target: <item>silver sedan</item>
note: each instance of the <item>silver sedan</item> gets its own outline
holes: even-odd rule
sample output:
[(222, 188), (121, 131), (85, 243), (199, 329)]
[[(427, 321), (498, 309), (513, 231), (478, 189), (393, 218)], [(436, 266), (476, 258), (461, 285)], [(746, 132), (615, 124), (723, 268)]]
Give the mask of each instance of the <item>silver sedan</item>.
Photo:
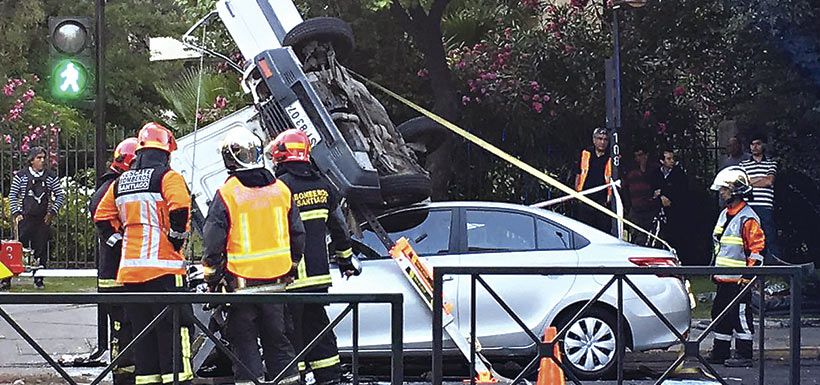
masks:
[[(439, 202), (399, 210), (381, 216), (380, 221), (394, 239), (405, 236), (430, 266), (531, 266), (536, 267), (611, 266), (674, 266), (680, 264), (674, 254), (666, 251), (635, 246), (574, 220), (550, 211), (512, 204), (487, 202)], [(563, 327), (585, 303), (595, 295), (611, 277), (572, 275), (550, 276), (525, 275), (521, 276), (486, 276), (485, 280), (536, 335), (543, 335), (548, 325)], [(404, 354), (429, 356), (432, 344), (432, 314), (401, 273), (373, 232), (365, 227), (361, 241), (364, 255), (362, 275), (348, 280), (335, 276), (332, 293), (404, 293)], [(617, 294), (614, 285), (584, 315), (571, 326), (561, 346), (562, 353), (581, 379), (599, 378), (612, 373), (615, 363)], [(487, 357), (534, 356), (536, 347), (527, 335), (479, 284), (477, 291), (477, 334), (484, 353)], [(624, 295), (627, 346), (634, 351), (667, 348), (677, 343), (675, 336), (625, 284)], [(683, 281), (673, 277), (635, 276), (630, 278), (682, 334), (688, 331), (691, 314), (689, 295)], [(388, 305), (362, 305), (360, 312), (360, 352), (364, 355), (389, 355), (390, 315)], [(460, 328), (467, 335), (470, 322), (470, 276), (445, 277), (444, 288), (445, 301), (454, 307), (453, 313)], [(349, 317), (335, 328), (341, 351), (351, 352), (351, 322)], [(460, 355), (445, 333), (444, 350), (447, 355)], [(330, 309), (331, 316), (339, 313), (344, 306), (334, 304)]]

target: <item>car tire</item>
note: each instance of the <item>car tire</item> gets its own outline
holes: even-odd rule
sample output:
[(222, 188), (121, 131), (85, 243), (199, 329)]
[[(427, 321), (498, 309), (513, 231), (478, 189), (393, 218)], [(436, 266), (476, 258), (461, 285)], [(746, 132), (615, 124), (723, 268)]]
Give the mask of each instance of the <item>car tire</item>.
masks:
[[(617, 334), (615, 314), (603, 308), (593, 307), (585, 312), (570, 328), (559, 343), (562, 359), (577, 377), (582, 381), (609, 378), (614, 376), (616, 368), (616, 344)], [(556, 326), (559, 331), (568, 323), (576, 313), (572, 311), (569, 315), (559, 320)], [(592, 341), (591, 347), (584, 346), (587, 341)]]
[(406, 121), (395, 128), (399, 131), (406, 143), (418, 143), (424, 145), (426, 150), (422, 153), (428, 154), (434, 151), (442, 144), (448, 131), (445, 127), (426, 116), (420, 116)]
[(388, 208), (406, 206), (411, 204), (420, 202), (430, 197), (432, 188), (429, 176), (424, 174), (399, 174), (395, 175), (389, 175), (380, 177), (380, 191), (384, 202), (384, 206)]
[(297, 25), (287, 33), (283, 41), (283, 45), (292, 47), (297, 55), (301, 58), (301, 52), (305, 45), (311, 41), (330, 42), (334, 49), (336, 56), (339, 60), (343, 59), (352, 52), (355, 45), (355, 40), (352, 29), (348, 23), (340, 19), (333, 17), (317, 17), (306, 20)]

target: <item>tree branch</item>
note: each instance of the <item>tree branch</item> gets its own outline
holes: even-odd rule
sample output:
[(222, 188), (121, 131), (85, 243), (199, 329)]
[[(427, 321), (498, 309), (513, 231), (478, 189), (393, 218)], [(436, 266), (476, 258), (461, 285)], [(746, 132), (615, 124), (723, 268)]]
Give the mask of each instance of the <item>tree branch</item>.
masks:
[(390, 7), (390, 13), (398, 20), (400, 24), (404, 26), (404, 29), (408, 31), (415, 32), (415, 27), (413, 21), (410, 17), (408, 13), (400, 3), (400, 0), (392, 0)]

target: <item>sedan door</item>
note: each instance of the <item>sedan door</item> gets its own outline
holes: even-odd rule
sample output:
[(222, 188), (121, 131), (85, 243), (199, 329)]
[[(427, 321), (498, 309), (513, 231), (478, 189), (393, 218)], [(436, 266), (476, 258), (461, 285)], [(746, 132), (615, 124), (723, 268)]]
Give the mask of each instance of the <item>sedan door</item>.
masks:
[[(362, 243), (374, 250), (374, 254), (363, 260), (363, 271), (361, 275), (345, 281), (334, 271), (334, 283), (331, 293), (402, 293), (404, 300), (404, 344), (405, 352), (430, 352), (432, 337), (432, 314), (428, 307), (402, 273), (393, 259), (389, 257), (388, 252), (371, 230), (364, 229)], [(453, 225), (452, 209), (437, 209), (429, 210), (424, 208), (403, 211), (381, 218), (380, 222), (390, 234), (391, 239), (397, 240), (401, 237), (407, 237), (414, 249), (430, 266), (457, 264), (459, 256), (449, 255), (451, 248), (451, 229)], [(360, 312), (360, 348), (364, 350), (377, 351), (390, 351), (390, 316), (389, 305), (372, 304), (362, 306)], [(335, 328), (341, 350), (349, 350), (351, 346), (351, 321), (349, 317)], [(455, 280), (444, 282), (445, 300), (456, 306), (457, 288)], [(329, 310), (332, 315), (337, 314), (343, 309), (345, 305), (332, 305)], [(445, 347), (453, 346), (445, 340)]]
[[(578, 266), (578, 257), (572, 243), (572, 232), (544, 218), (527, 213), (500, 209), (468, 208), (462, 211), (464, 216), (461, 246), (467, 248), (460, 261), (461, 266), (501, 266), (512, 267), (535, 266)], [(575, 279), (574, 275), (555, 276), (525, 275), (505, 276), (499, 275), (481, 276), (487, 283), (537, 336), (542, 332), (547, 314), (570, 290)], [(477, 317), (476, 324), (479, 340), (484, 350), (505, 354), (531, 347), (533, 342), (522, 329), (503, 309), (481, 285), (477, 282)], [(459, 327), (465, 335), (469, 334), (471, 283), (470, 276), (459, 276)]]

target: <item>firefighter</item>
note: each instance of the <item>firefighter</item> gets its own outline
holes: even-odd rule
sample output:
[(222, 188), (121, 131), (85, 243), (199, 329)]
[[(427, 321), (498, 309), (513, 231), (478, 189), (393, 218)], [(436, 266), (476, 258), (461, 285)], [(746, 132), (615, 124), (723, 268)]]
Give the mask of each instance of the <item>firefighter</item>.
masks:
[[(115, 149), (109, 171), (99, 178), (100, 185), (91, 198), (89, 205), (89, 210), (93, 218), (101, 200), (111, 184), (115, 181), (118, 176), (129, 169), (136, 155), (138, 140), (132, 137), (122, 141)], [(115, 281), (121, 255), (121, 248), (108, 245), (102, 237), (99, 242), (99, 254), (97, 264), (98, 292), (123, 292), (123, 285)], [(124, 309), (122, 305), (115, 304), (107, 306), (109, 325), (111, 332), (110, 340), (111, 358), (118, 356), (120, 350), (129, 344), (132, 339), (132, 332), (130, 323), (124, 318)], [(133, 353), (129, 353), (119, 361), (113, 371), (113, 381), (115, 385), (134, 383), (134, 370)], [(116, 228), (119, 233), (121, 227), (117, 222)]]
[[(748, 176), (743, 170), (736, 168), (727, 168), (718, 173), (711, 187), (712, 190), (717, 190), (726, 207), (721, 213), (713, 232), (713, 239), (715, 244), (714, 267), (745, 267), (762, 265), (763, 259), (761, 253), (765, 245), (765, 240), (758, 216), (746, 203), (743, 198), (749, 196), (752, 190)], [(747, 292), (738, 304), (730, 308), (728, 314), (716, 325), (713, 348), (708, 359), (710, 363), (722, 364), (733, 367), (752, 367), (753, 334), (752, 313), (750, 306), (751, 294)], [(717, 286), (717, 291), (711, 312), (713, 319), (717, 317), (743, 289), (743, 285), (749, 282), (749, 277), (738, 275), (714, 275), (713, 279)], [(733, 331), (735, 336), (735, 355), (730, 355), (732, 337)]]
[[(210, 205), (203, 232), (205, 277), (210, 290), (215, 292), (222, 283), (228, 291), (239, 290), (254, 286), (254, 291), (283, 292), (286, 283), (292, 279), (292, 273), (302, 257), (305, 241), (305, 231), (290, 190), (265, 167), (262, 140), (245, 128), (237, 127), (228, 132), (221, 146), (222, 157), (229, 176)], [(225, 337), (244, 366), (234, 362), (234, 378), (237, 384), (250, 383), (255, 379), (273, 380), (295, 356), (294, 349), (286, 334), (286, 317), (284, 304), (233, 304), (229, 305)], [(295, 367), (288, 371), (280, 384), (298, 383), (299, 377)], [(258, 338), (261, 342), (263, 352), (260, 356)], [(261, 367), (264, 355), (265, 370)]]
[[(116, 281), (122, 283), (126, 292), (185, 292), (185, 261), (181, 251), (188, 234), (191, 198), (183, 177), (169, 167), (170, 153), (177, 148), (173, 133), (157, 123), (146, 123), (139, 132), (135, 159), (130, 170), (124, 172), (111, 184), (99, 204), (94, 217), (98, 230), (108, 246), (121, 248), (122, 253)], [(173, 351), (173, 317), (164, 317), (135, 347), (135, 384), (172, 383), (174, 379), (173, 366), (175, 360), (179, 370), (176, 374), (180, 383), (186, 384), (192, 381), (190, 333), (193, 314), (191, 305), (180, 306), (179, 351)], [(144, 304), (126, 304), (125, 310), (134, 330), (141, 331), (165, 308), (164, 304), (148, 303)], [(121, 232), (117, 232), (117, 226), (121, 226)]]
[[(328, 249), (326, 241), (329, 232), (337, 263), (343, 276), (359, 275), (362, 271), (358, 260), (353, 256), (348, 229), (340, 209), (338, 196), (333, 186), (310, 165), (310, 141), (304, 132), (296, 129), (290, 129), (279, 134), (266, 150), (276, 164), (276, 176), (291, 189), (307, 233), (304, 259), (299, 263), (295, 280), (287, 286), (287, 291), (318, 293), (327, 293), (332, 282), (329, 267)], [(340, 362), (335, 336), (331, 329), (307, 355), (305, 361), (298, 364), (302, 375), (310, 368), (318, 385), (339, 383), (341, 375)], [(330, 323), (323, 304), (289, 304), (288, 307), (294, 327), (292, 340), (297, 351), (301, 351), (311, 341)]]

